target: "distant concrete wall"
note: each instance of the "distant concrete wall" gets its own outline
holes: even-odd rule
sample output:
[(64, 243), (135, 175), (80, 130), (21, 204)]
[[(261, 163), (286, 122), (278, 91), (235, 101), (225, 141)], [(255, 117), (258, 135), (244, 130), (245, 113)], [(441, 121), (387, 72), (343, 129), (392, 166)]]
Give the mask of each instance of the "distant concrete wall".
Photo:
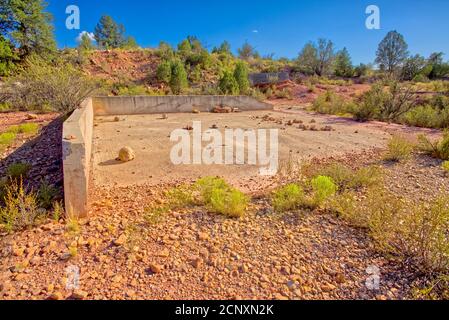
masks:
[(62, 136), (64, 184), (65, 207), (67, 214), (82, 217), (87, 216), (89, 208), (88, 193), (92, 147), (93, 131), (93, 122), (94, 116), (92, 98), (84, 100), (79, 108), (75, 110), (69, 118), (65, 122), (63, 126), (63, 136)]
[(189, 113), (196, 109), (202, 112), (209, 112), (218, 106), (237, 108), (243, 111), (248, 110), (272, 110), (273, 108), (270, 104), (264, 103), (247, 96), (133, 96), (129, 97), (94, 97), (93, 102), (95, 115), (118, 115), (141, 114), (168, 113)]

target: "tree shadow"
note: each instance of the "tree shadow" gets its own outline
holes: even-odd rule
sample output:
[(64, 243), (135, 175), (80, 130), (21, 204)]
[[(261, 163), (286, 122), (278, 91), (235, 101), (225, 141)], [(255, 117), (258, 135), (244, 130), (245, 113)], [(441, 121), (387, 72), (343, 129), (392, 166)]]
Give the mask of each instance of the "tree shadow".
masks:
[(5, 158), (0, 160), (0, 177), (4, 176), (8, 166), (15, 163), (29, 163), (32, 167), (24, 180), (24, 186), (29, 190), (37, 190), (43, 180), (47, 182), (60, 190), (62, 195), (63, 183), (62, 148), (62, 130), (65, 117), (60, 116), (41, 129), (38, 135), (15, 150)]

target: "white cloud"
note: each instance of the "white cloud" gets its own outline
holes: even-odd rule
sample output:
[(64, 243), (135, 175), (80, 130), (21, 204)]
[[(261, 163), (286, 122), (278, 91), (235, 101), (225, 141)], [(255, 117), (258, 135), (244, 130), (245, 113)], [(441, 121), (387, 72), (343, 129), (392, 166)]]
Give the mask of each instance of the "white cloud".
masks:
[(252, 33), (259, 33), (259, 31), (257, 30), (253, 30)]
[(85, 31), (83, 31), (77, 36), (76, 40), (77, 42), (81, 42), (83, 35), (87, 34), (88, 36), (91, 40), (91, 41), (95, 41), (95, 37), (93, 33)]

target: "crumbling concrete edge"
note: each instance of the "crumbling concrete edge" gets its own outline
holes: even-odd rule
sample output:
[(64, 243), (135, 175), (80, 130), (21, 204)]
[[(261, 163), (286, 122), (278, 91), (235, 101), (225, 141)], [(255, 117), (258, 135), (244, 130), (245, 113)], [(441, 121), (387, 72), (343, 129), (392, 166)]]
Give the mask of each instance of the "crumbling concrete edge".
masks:
[(92, 98), (85, 99), (78, 109), (74, 110), (70, 117), (63, 123), (62, 149), (63, 159), (64, 189), (65, 207), (67, 216), (85, 217), (88, 215), (89, 207), (88, 191), (89, 185), (91, 163), (91, 157), (93, 138), (93, 124), (94, 116)]

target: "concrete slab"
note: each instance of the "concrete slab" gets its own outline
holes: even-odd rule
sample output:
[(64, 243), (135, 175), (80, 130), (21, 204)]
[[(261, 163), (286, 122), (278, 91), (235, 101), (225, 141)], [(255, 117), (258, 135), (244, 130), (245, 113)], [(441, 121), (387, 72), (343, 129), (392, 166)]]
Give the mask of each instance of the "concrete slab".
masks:
[[(159, 115), (131, 115), (121, 116), (119, 122), (114, 121), (115, 116), (96, 116), (93, 144), (93, 174), (95, 186), (102, 187), (114, 185), (123, 186), (144, 184), (151, 185), (181, 182), (196, 179), (203, 176), (222, 176), (233, 184), (245, 190), (271, 181), (259, 175), (259, 167), (247, 165), (175, 165), (170, 162), (170, 150), (176, 143), (170, 141), (169, 136), (173, 130), (191, 126), (193, 121), (201, 121), (203, 132), (215, 124), (222, 133), (225, 128), (256, 129), (280, 129), (279, 134), (280, 162), (284, 162), (291, 158), (306, 159), (317, 156), (328, 157), (334, 155), (341, 155), (348, 152), (360, 152), (365, 149), (384, 146), (388, 135), (385, 131), (353, 122), (349, 123), (333, 121), (328, 117), (311, 115), (305, 112), (293, 114), (271, 111), (249, 111), (241, 113), (221, 114), (204, 113), (200, 114), (169, 114), (167, 120)], [(274, 118), (286, 121), (296, 119), (309, 126), (311, 121), (318, 129), (331, 124), (335, 131), (302, 131), (297, 124), (291, 126), (281, 125), (274, 122), (265, 122), (260, 118), (270, 113)], [(115, 160), (120, 149), (125, 146), (131, 147), (136, 152), (136, 160), (123, 164)]]

